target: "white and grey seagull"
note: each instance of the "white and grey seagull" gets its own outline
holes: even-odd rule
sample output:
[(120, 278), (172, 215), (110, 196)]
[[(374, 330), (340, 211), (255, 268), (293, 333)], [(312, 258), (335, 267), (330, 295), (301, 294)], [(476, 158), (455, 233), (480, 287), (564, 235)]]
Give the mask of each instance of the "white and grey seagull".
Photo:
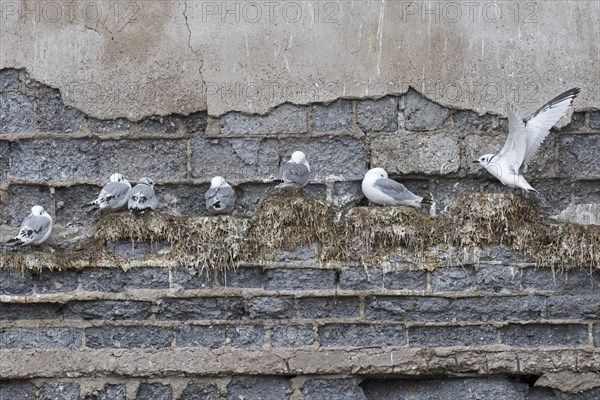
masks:
[(143, 212), (154, 209), (158, 206), (159, 203), (154, 190), (154, 181), (146, 177), (142, 177), (136, 186), (131, 189), (128, 201), (128, 209), (133, 212)]
[(302, 151), (294, 151), (289, 161), (282, 166), (281, 174), (283, 182), (277, 185), (275, 189), (292, 190), (298, 190), (306, 186), (310, 179), (310, 167), (305, 155)]
[(362, 190), (366, 197), (374, 204), (392, 206), (408, 206), (417, 208), (421, 208), (421, 203), (430, 203), (430, 200), (424, 198), (416, 195), (409, 191), (405, 186), (400, 183), (388, 178), (387, 172), (382, 168), (373, 168), (366, 173), (362, 182)]
[(110, 211), (118, 210), (126, 206), (129, 198), (129, 192), (131, 188), (131, 185), (123, 175), (119, 173), (111, 174), (109, 181), (101, 190), (97, 199), (83, 205), (82, 208), (89, 207), (93, 210)]
[(22, 223), (18, 235), (7, 242), (7, 244), (14, 246), (22, 246), (30, 244), (40, 244), (47, 240), (51, 233), (52, 229), (52, 219), (51, 217), (42, 206), (36, 205), (31, 208), (31, 212)]
[(507, 105), (509, 132), (505, 145), (498, 154), (485, 154), (472, 163), (478, 163), (505, 185), (523, 189), (527, 191), (535, 191), (521, 174), (527, 171), (527, 166), (534, 156), (549, 133), (550, 128), (565, 114), (580, 90), (579, 88), (573, 88), (557, 96), (541, 107), (526, 121), (523, 120), (515, 106), (511, 104)]
[(227, 214), (233, 211), (235, 204), (235, 193), (232, 187), (227, 183), (223, 177), (219, 176), (214, 176), (211, 181), (211, 185), (209, 189), (205, 194), (205, 205), (210, 214)]

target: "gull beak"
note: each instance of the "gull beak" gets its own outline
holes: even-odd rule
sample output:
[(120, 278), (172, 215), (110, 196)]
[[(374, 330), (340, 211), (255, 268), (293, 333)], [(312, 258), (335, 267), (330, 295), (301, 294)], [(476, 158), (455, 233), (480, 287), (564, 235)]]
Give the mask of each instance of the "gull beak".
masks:
[(474, 161), (472, 161), (472, 163), (477, 164), (480, 162), (477, 160)]

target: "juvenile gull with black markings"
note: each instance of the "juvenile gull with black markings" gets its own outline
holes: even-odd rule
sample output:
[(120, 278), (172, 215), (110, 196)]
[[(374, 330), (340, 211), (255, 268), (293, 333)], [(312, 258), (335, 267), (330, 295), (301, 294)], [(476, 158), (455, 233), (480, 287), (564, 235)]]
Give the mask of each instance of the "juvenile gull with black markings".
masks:
[(143, 212), (154, 209), (157, 207), (159, 203), (154, 190), (154, 181), (146, 177), (142, 177), (136, 186), (131, 189), (128, 201), (128, 209), (133, 212)]

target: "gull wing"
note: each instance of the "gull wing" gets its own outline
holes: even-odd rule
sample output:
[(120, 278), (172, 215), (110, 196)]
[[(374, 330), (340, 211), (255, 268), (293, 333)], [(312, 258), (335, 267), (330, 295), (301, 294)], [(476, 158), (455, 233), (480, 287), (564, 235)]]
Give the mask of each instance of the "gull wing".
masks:
[(506, 164), (517, 171), (522, 163), (527, 149), (527, 142), (525, 125), (515, 105), (511, 104), (507, 104), (507, 108), (509, 132), (504, 146), (499, 154), (499, 158), (502, 158)]

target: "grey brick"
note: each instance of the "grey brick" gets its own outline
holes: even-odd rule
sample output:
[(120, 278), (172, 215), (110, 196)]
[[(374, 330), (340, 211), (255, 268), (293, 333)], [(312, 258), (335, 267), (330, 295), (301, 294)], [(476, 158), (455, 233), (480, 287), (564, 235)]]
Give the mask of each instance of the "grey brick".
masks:
[(571, 270), (568, 270), (565, 274), (564, 290), (570, 292), (595, 291), (597, 292), (600, 287), (600, 272), (596, 270), (592, 271), (591, 273), (588, 271), (580, 269), (575, 269)]
[(169, 288), (169, 269), (162, 267), (158, 268), (132, 268), (126, 272), (127, 280), (127, 287), (131, 288), (156, 289)]
[(82, 289), (86, 291), (114, 292), (118, 292), (122, 291), (126, 283), (126, 274), (121, 268), (87, 268), (82, 270), (81, 277)]
[(276, 348), (285, 347), (295, 347), (310, 346), (313, 342), (313, 334), (312, 325), (278, 325), (273, 327), (273, 329), (271, 338), (272, 346)]
[(314, 290), (335, 289), (336, 285), (337, 271), (332, 269), (295, 268), (278, 268), (266, 270), (266, 283), (265, 288), (268, 290)]
[(385, 272), (383, 279), (383, 282), (385, 289), (392, 290), (410, 290), (423, 291), (427, 289), (427, 272), (423, 270), (393, 270)]
[(138, 388), (135, 399), (138, 400), (172, 400), (173, 392), (171, 385), (166, 385), (159, 383), (141, 383)]
[(543, 204), (540, 204), (540, 211), (547, 214), (556, 214), (568, 207), (571, 202), (572, 192), (571, 183), (569, 180), (555, 179), (544, 179), (540, 180), (531, 180), (530, 183), (540, 194), (540, 195), (544, 200)]
[(18, 92), (8, 92), (4, 93), (0, 93), (0, 134), (30, 132), (33, 128), (33, 104), (30, 98)]
[[(274, 261), (278, 262), (287, 261), (302, 261), (313, 260), (317, 258), (319, 249), (317, 243), (313, 243), (312, 245), (299, 246), (291, 250), (280, 250), (276, 253)], [(285, 277), (278, 276), (274, 279), (278, 280)], [(275, 275), (274, 273), (270, 275)]]
[(227, 271), (219, 275), (219, 279), (222, 286), (234, 288), (263, 288), (265, 280), (265, 271), (260, 267), (239, 267), (233, 271)]
[(240, 319), (244, 314), (244, 302), (242, 298), (238, 297), (201, 297), (185, 299), (175, 298), (163, 299), (159, 304), (156, 318), (160, 320), (221, 320)]
[(560, 392), (556, 389), (554, 390), (560, 394), (558, 394), (560, 400), (596, 400), (600, 398), (600, 388), (596, 387), (596, 388), (574, 394)]
[(289, 104), (285, 104), (276, 108), (266, 115), (249, 115), (237, 112), (231, 112), (221, 117), (220, 126), (221, 135), (226, 136), (260, 135), (277, 134), (297, 134), (307, 132), (307, 111), (306, 107)]
[(97, 197), (101, 189), (97, 186), (83, 185), (76, 185), (67, 187), (59, 187), (55, 189), (56, 207), (56, 223), (65, 226), (73, 227), (88, 226), (95, 224), (98, 220), (98, 213), (91, 212), (80, 207), (85, 203), (93, 200)]
[(472, 290), (475, 285), (475, 271), (470, 267), (449, 267), (447, 268), (439, 268), (431, 273), (431, 284), (433, 292), (456, 291), (461, 291)]
[(573, 200), (575, 204), (600, 204), (600, 181), (578, 181), (573, 184), (572, 188), (573, 196)]
[(405, 109), (404, 107), (404, 113), (405, 125), (406, 129), (416, 131), (426, 131), (433, 130), (441, 126), (449, 115), (449, 110), (424, 98), (417, 92), (411, 89), (404, 95)]
[(250, 180), (273, 180), (278, 172), (278, 142), (273, 139), (222, 139), (218, 140), (199, 138), (195, 138), (190, 141), (192, 150), (192, 158), (191, 163), (193, 176), (208, 181), (217, 174), (231, 181)]
[(65, 318), (72, 319), (97, 320), (145, 320), (149, 318), (151, 314), (151, 303), (143, 301), (104, 300), (91, 300), (89, 301), (70, 301), (65, 306), (64, 314)]
[(353, 318), (358, 317), (360, 312), (359, 307), (359, 301), (358, 297), (307, 297), (298, 299), (298, 306), (301, 317), (310, 319), (329, 318)]
[(177, 267), (173, 269), (173, 280), (174, 286), (183, 288), (184, 289), (208, 289), (212, 288), (214, 283), (211, 277), (195, 268), (189, 267)]
[(188, 115), (190, 116), (183, 117), (183, 122), (187, 133), (191, 134), (198, 133), (205, 133), (207, 126), (207, 112), (198, 112)]
[(365, 303), (365, 318), (373, 320), (417, 321), (427, 321), (446, 322), (451, 320), (453, 316), (450, 299), (431, 297), (404, 297), (382, 296), (371, 296), (366, 298)]
[(574, 112), (571, 117), (571, 119), (570, 123), (561, 129), (562, 132), (571, 132), (578, 131), (582, 130), (585, 126), (585, 113), (583, 112)]
[(205, 192), (209, 189), (209, 184), (201, 185), (161, 185), (158, 195), (161, 202), (160, 208), (172, 213), (180, 215), (199, 215), (206, 216), (208, 213), (205, 206), (204, 197)]
[(26, 87), (30, 89), (49, 89), (50, 87), (32, 78), (29, 73), (25, 71), (23, 82), (24, 82)]
[(359, 387), (360, 378), (330, 379), (313, 378), (313, 379), (306, 380), (301, 389), (304, 396), (304, 400), (367, 400), (360, 385)]
[(40, 387), (38, 395), (38, 400), (80, 400), (80, 386), (78, 383), (70, 382), (54, 381), (45, 383)]
[(0, 348), (17, 348), (22, 349), (45, 348), (61, 348), (74, 349), (81, 348), (82, 344), (82, 333), (81, 329), (69, 328), (2, 328), (0, 331)]
[(340, 207), (347, 207), (353, 205), (357, 205), (364, 197), (361, 186), (361, 182), (334, 182), (333, 185), (330, 201), (334, 204)]
[(258, 296), (248, 300), (248, 309), (250, 318), (255, 319), (269, 318), (278, 319), (291, 318), (295, 316), (295, 313), (293, 301), (293, 297), (287, 296)]
[(163, 180), (174, 180), (187, 178), (187, 146), (184, 140), (113, 140), (101, 142), (102, 157), (100, 161), (100, 172), (102, 176), (109, 176), (117, 170), (129, 178), (139, 177), (143, 170), (143, 176), (149, 176), (156, 182)]
[(558, 400), (552, 388), (548, 388), (536, 387), (532, 387), (529, 391), (527, 396), (527, 400)]
[(291, 381), (289, 377), (270, 377), (266, 376), (254, 377), (237, 376), (232, 378), (227, 387), (227, 400), (238, 400), (242, 399), (263, 400), (289, 400), (292, 392)]
[(155, 133), (166, 134), (175, 133), (177, 130), (180, 122), (180, 118), (176, 115), (170, 115), (168, 116), (152, 116), (142, 120), (138, 124), (138, 128), (141, 133)]
[[(9, 169), (10, 147), (10, 142), (0, 140), (0, 182), (5, 180)], [(0, 219), (2, 215), (0, 212)]]
[(319, 340), (321, 347), (369, 347), (392, 346), (399, 346), (405, 344), (405, 329), (404, 325), (396, 324), (326, 324), (318, 327)]
[(130, 121), (124, 118), (119, 118), (111, 120), (101, 120), (90, 117), (88, 117), (88, 125), (92, 133), (116, 133), (127, 132), (129, 129), (131, 124)]
[(127, 393), (126, 392), (126, 384), (105, 384), (103, 390), (96, 390), (90, 394), (85, 397), (84, 400), (126, 400)]
[(546, 324), (527, 324), (523, 325), (511, 324), (500, 329), (503, 344), (518, 347), (551, 347), (555, 346), (566, 347), (574, 347), (587, 345), (587, 325), (565, 324), (556, 325)]
[(600, 158), (600, 134), (587, 134), (585, 135), (561, 135), (560, 140), (560, 149), (559, 153), (560, 163), (560, 172), (570, 177), (583, 176), (589, 176), (600, 175), (600, 164), (598, 161)]
[(230, 346), (236, 348), (257, 348), (263, 345), (265, 333), (264, 332), (264, 327), (260, 325), (243, 324), (239, 325), (228, 326), (226, 332), (226, 343)]
[(410, 347), (440, 347), (463, 346), (477, 346), (488, 345), (496, 343), (496, 329), (490, 325), (482, 325), (478, 326), (454, 326), (432, 327), (419, 327), (409, 328), (409, 339)]
[(553, 296), (548, 298), (547, 303), (547, 319), (574, 319), (578, 320), (583, 319), (600, 319), (600, 297), (599, 293), (594, 293), (596, 294)]
[(43, 132), (64, 132), (69, 133), (79, 131), (83, 120), (83, 114), (78, 110), (63, 103), (60, 93), (56, 92), (49, 92), (41, 95), (37, 102), (37, 116), (36, 121), (38, 129)]
[(600, 324), (596, 323), (598, 324), (594, 324), (593, 329), (593, 338), (594, 346), (599, 347), (600, 347)]
[(19, 78), (20, 70), (8, 68), (3, 68), (5, 69), (0, 69), (0, 91), (11, 90), (18, 90), (20, 86)]
[(151, 348), (158, 349), (170, 347), (173, 340), (174, 334), (171, 328), (151, 327), (136, 327), (128, 326), (126, 327), (94, 327), (85, 329), (86, 343), (86, 347), (95, 349), (108, 348)]
[(223, 346), (225, 342), (225, 326), (221, 325), (212, 325), (208, 326), (183, 326), (179, 328), (176, 337), (176, 343), (177, 347), (201, 347), (214, 349)]
[(454, 128), (460, 131), (467, 133), (472, 133), (472, 130), (487, 131), (493, 128), (494, 124), (494, 119), (492, 115), (488, 113), (481, 116), (475, 112), (471, 111), (458, 111), (452, 114), (452, 119)]
[(312, 117), (313, 130), (317, 132), (330, 131), (347, 131), (351, 129), (352, 125), (352, 102), (348, 100), (337, 100), (329, 104), (313, 104)]
[(459, 195), (466, 192), (480, 192), (481, 183), (477, 180), (466, 178), (460, 179), (436, 179), (434, 182), (434, 187), (432, 191), (437, 211), (440, 212), (447, 212), (454, 206)]
[(205, 384), (189, 383), (184, 390), (178, 400), (220, 400), (224, 398), (220, 396), (218, 388), (215, 384)]
[(237, 200), (236, 209), (243, 214), (248, 215), (254, 212), (258, 206), (262, 198), (271, 194), (274, 190), (276, 183), (271, 183), (267, 184), (261, 183), (249, 183), (237, 186), (236, 191)]
[(484, 297), (462, 298), (454, 300), (454, 307), (457, 321), (482, 321), (480, 322), (495, 321), (538, 320), (542, 318), (545, 307), (545, 298), (540, 296), (527, 296), (503, 297)]
[[(9, 162), (10, 168), (10, 174), (19, 179), (63, 180), (78, 179), (98, 179), (100, 175), (99, 159), (100, 155), (98, 142), (94, 140), (79, 139), (77, 140), (25, 140), (13, 143)], [(110, 176), (114, 171), (105, 176)]]
[(55, 303), (6, 303), (2, 302), (0, 305), (0, 320), (14, 321), (17, 320), (29, 320), (52, 319), (57, 319), (60, 315), (61, 304)]
[(389, 96), (378, 100), (365, 100), (357, 102), (356, 113), (357, 111), (357, 124), (362, 131), (367, 132), (395, 132), (398, 128), (398, 98)]
[(14, 380), (8, 381), (0, 381), (0, 399), (5, 400), (35, 400), (36, 398), (35, 391), (36, 393), (36, 388), (34, 384), (28, 381)]
[(511, 265), (514, 263), (530, 262), (531, 263), (534, 261), (532, 257), (524, 255), (503, 245), (488, 245), (482, 247), (478, 257), (479, 261), (502, 261), (506, 265)]
[(170, 246), (164, 242), (160, 241), (146, 242), (133, 242), (130, 240), (120, 240), (116, 242), (108, 241), (106, 243), (107, 249), (111, 252), (126, 260), (140, 260), (150, 255), (159, 253), (165, 250), (169, 251)]
[(589, 113), (589, 124), (591, 128), (596, 129), (600, 129), (600, 111), (594, 111)]
[(339, 288), (345, 290), (357, 290), (378, 289), (382, 289), (383, 283), (383, 272), (381, 267), (343, 267), (339, 274)]
[(40, 205), (49, 211), (51, 202), (50, 191), (48, 187), (44, 186), (31, 186), (11, 185), (8, 190), (9, 198), (8, 210), (9, 218), (9, 225), (16, 227), (20, 226), (22, 222), (31, 212), (31, 208), (35, 205)]
[(558, 291), (562, 289), (564, 284), (564, 274), (549, 268), (526, 268), (522, 270), (523, 277), (522, 284), (525, 289), (549, 291)]
[(521, 272), (519, 268), (515, 267), (501, 266), (483, 266), (477, 271), (476, 280), (476, 285), (477, 289), (485, 291), (490, 291), (503, 293), (519, 291), (520, 287)]
[(31, 273), (29, 270), (15, 271), (4, 269), (0, 269), (0, 294), (5, 295), (25, 295), (33, 293), (33, 285)]

